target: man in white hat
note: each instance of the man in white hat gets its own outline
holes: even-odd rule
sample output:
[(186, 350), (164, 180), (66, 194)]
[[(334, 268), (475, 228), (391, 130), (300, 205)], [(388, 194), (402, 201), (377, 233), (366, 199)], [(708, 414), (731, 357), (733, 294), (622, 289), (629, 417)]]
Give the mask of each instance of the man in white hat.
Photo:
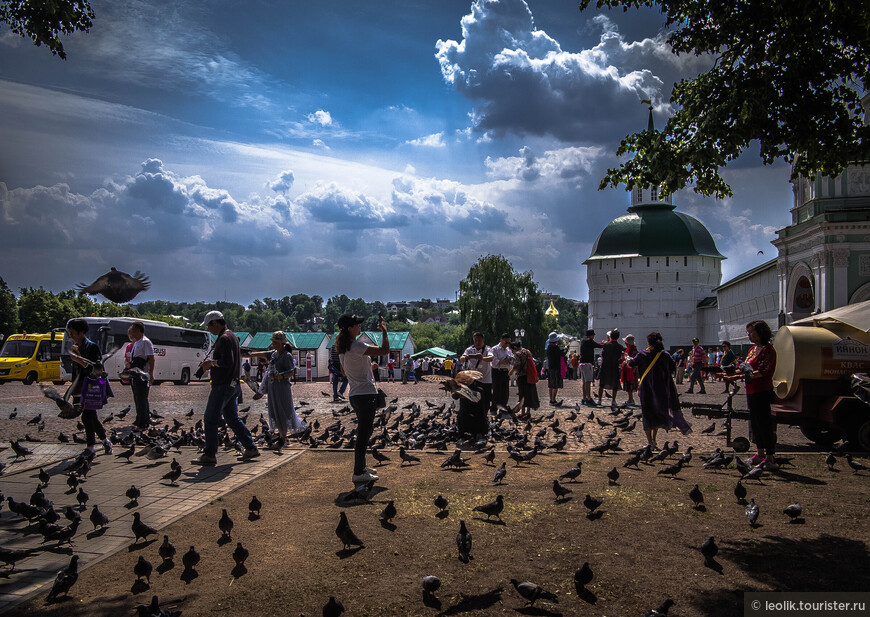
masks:
[(215, 342), (211, 359), (206, 359), (201, 365), (202, 371), (210, 371), (211, 389), (204, 414), (205, 444), (202, 455), (192, 462), (196, 465), (215, 465), (218, 445), (218, 426), (222, 416), (228, 428), (232, 429), (243, 448), (242, 460), (250, 460), (260, 455), (249, 430), (239, 418), (237, 405), (241, 394), (239, 379), (241, 369), (239, 341), (233, 332), (227, 328), (225, 318), (220, 311), (210, 311), (206, 315), (202, 324), (209, 332), (217, 337)]

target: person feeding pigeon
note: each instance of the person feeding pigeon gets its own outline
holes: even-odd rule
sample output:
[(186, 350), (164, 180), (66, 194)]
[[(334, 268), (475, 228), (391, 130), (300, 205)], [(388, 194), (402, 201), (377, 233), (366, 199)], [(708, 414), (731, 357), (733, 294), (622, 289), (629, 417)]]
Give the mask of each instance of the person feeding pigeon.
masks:
[[(97, 410), (102, 408), (108, 398), (114, 396), (107, 380), (98, 378), (95, 373), (102, 370), (102, 355), (97, 344), (87, 338), (88, 324), (84, 319), (74, 318), (67, 323), (66, 329), (73, 342), (71, 358), (74, 362), (72, 374), (73, 401), (82, 407), (81, 423), (85, 426), (87, 450), (94, 452), (97, 437), (101, 438), (106, 454), (112, 454), (112, 446), (98, 417)], [(93, 391), (97, 391), (96, 396), (86, 396)]]
[(260, 453), (254, 443), (250, 432), (238, 416), (238, 400), (241, 395), (239, 380), (241, 370), (239, 341), (233, 332), (228, 329), (223, 314), (218, 311), (211, 311), (206, 314), (202, 324), (209, 332), (217, 337), (211, 359), (206, 359), (201, 365), (202, 371), (210, 371), (211, 389), (204, 414), (205, 444), (202, 455), (192, 462), (196, 465), (215, 465), (218, 445), (218, 427), (222, 416), (228, 427), (232, 430), (244, 449), (241, 459), (248, 460), (257, 457)]
[[(271, 430), (278, 430), (280, 436), (279, 449), (285, 446), (288, 432), (295, 433), (306, 429), (306, 424), (296, 415), (290, 381), (293, 370), (293, 358), (290, 352), (291, 347), (288, 343), (285, 333), (281, 331), (276, 331), (272, 334), (271, 341), (273, 350), (269, 355), (269, 367), (265, 377), (268, 400), (268, 414)], [(252, 356), (261, 353), (266, 352), (254, 352)]]
[(691, 427), (682, 414), (675, 384), (671, 375), (675, 367), (673, 360), (664, 348), (661, 332), (653, 331), (647, 335), (648, 347), (626, 361), (634, 369), (638, 379), (638, 392), (641, 404), (643, 427), (650, 447), (657, 450), (656, 435), (659, 428), (669, 429), (676, 426), (683, 434), (691, 433)]
[(366, 452), (373, 428), (374, 418), (377, 408), (378, 392), (375, 383), (369, 358), (389, 355), (389, 339), (384, 317), (380, 317), (378, 324), (382, 340), (379, 348), (357, 340), (361, 332), (361, 324), (365, 319), (352, 314), (343, 314), (338, 321), (339, 333), (336, 338), (336, 345), (339, 355), (342, 373), (347, 377), (349, 385), (349, 402), (356, 414), (358, 423), (355, 447), (354, 466), (352, 477), (353, 483), (365, 483), (378, 478), (373, 469), (366, 467)]
[(757, 447), (757, 453), (746, 462), (754, 465), (763, 464), (765, 470), (777, 470), (778, 466), (774, 459), (776, 440), (775, 424), (771, 412), (771, 404), (774, 399), (773, 383), (772, 378), (776, 368), (777, 356), (771, 341), (773, 337), (770, 327), (765, 320), (755, 320), (746, 325), (746, 329), (749, 340), (753, 345), (748, 352), (746, 361), (735, 375), (725, 375), (724, 379), (733, 383), (740, 379), (745, 379), (746, 383), (745, 387), (750, 417), (750, 434)]
[(491, 369), (493, 358), (492, 349), (486, 345), (484, 335), (480, 332), (474, 332), (473, 337), (473, 345), (465, 350), (460, 358), (460, 362), (466, 363), (466, 369), (480, 372), (481, 376), (470, 385), (470, 389), (481, 393), (480, 400), (476, 402), (466, 398), (460, 398), (460, 404), (457, 416), (457, 426), (460, 434), (469, 434), (483, 437), (488, 431), (488, 420), (487, 415), (490, 405), (492, 393), (492, 382)]

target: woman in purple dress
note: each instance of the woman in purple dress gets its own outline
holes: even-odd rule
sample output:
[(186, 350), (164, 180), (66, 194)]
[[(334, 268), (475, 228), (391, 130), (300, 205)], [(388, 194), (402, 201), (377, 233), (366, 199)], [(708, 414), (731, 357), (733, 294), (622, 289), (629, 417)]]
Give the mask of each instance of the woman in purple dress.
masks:
[(655, 331), (646, 336), (649, 346), (628, 360), (628, 364), (633, 367), (638, 378), (638, 392), (641, 404), (643, 427), (650, 446), (657, 450), (656, 437), (659, 428), (669, 429), (675, 427), (684, 434), (691, 433), (691, 427), (683, 417), (675, 384), (671, 375), (675, 368), (673, 358), (664, 350), (662, 334)]

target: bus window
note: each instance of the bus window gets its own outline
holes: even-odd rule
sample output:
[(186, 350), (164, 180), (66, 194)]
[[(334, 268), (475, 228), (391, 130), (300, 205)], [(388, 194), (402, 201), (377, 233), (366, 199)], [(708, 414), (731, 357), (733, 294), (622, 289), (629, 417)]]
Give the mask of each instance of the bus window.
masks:
[(50, 361), (59, 361), (61, 356), (62, 341), (58, 339), (49, 342), (50, 346)]
[(0, 357), (12, 357), (31, 358), (34, 354), (37, 345), (37, 341), (17, 340), (11, 340), (6, 342), (6, 344), (0, 353)]

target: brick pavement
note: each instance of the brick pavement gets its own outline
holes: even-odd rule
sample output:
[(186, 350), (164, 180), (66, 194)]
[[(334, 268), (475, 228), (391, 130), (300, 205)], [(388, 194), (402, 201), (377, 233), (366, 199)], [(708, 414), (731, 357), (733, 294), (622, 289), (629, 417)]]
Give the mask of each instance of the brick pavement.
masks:
[[(74, 552), (80, 556), (80, 568), (84, 568), (130, 545), (133, 539), (131, 528), (134, 512), (139, 512), (143, 522), (159, 530), (169, 524), (298, 456), (301, 450), (286, 450), (280, 455), (268, 450), (252, 462), (240, 462), (232, 452), (219, 452), (217, 466), (200, 468), (189, 464), (196, 455), (196, 448), (184, 447), (176, 457), (184, 470), (176, 488), (161, 477), (169, 471), (171, 456), (153, 461), (135, 456), (130, 463), (116, 457), (98, 454), (86, 481), (81, 485), (90, 498), (84, 511), (78, 534), (73, 539), (73, 547), (57, 547), (52, 543), (44, 544), (36, 527), (4, 508), (0, 514), (0, 547), (21, 549), (39, 547), (45, 550), (18, 563), (11, 573), (6, 566), (0, 572), (0, 614), (37, 593), (54, 580), (57, 572), (68, 564), (70, 555)], [(67, 505), (77, 506), (75, 491), (69, 490), (62, 469), (81, 451), (81, 447), (59, 444), (28, 444), (34, 454), (9, 466), (0, 480), (0, 493), (26, 503), (39, 483), (37, 476), (40, 466), (52, 476), (44, 492), (60, 515)], [(111, 520), (105, 531), (94, 531), (88, 517), (94, 504)], [(133, 483), (142, 491), (137, 506), (132, 506), (124, 493)], [(10, 464), (14, 456), (10, 448), (0, 451), (0, 460)], [(63, 516), (58, 524), (67, 524)]]

